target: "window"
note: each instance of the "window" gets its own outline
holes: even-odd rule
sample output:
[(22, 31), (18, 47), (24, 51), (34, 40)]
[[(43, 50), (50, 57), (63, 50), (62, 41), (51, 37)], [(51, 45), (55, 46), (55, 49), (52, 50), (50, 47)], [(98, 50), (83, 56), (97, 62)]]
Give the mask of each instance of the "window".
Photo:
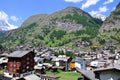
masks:
[(13, 72), (16, 72), (16, 69), (13, 69)]
[(29, 69), (29, 66), (27, 66), (27, 69)]
[(12, 73), (9, 73), (9, 75), (12, 75)]
[(27, 62), (27, 66), (29, 63), (30, 62)]
[(100, 75), (97, 71), (95, 74), (95, 78), (100, 79)]
[(25, 69), (23, 69), (22, 72), (25, 72)]
[(120, 78), (117, 79), (120, 80)]
[(29, 60), (29, 57), (27, 57), (27, 60)]
[(16, 64), (12, 65), (15, 67), (16, 67)]

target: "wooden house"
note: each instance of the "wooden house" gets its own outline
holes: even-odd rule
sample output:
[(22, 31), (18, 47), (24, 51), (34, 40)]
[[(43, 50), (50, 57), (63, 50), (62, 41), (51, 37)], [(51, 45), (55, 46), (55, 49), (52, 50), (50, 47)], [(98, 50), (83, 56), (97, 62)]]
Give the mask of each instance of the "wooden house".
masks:
[(14, 51), (14, 52), (8, 55), (8, 65), (6, 69), (6, 71), (4, 75), (9, 77), (13, 77), (11, 78), (15, 77), (19, 77), (19, 78), (23, 77), (28, 74), (32, 73), (32, 72), (34, 69), (34, 57), (35, 55), (33, 51)]
[(53, 62), (55, 62), (55, 65), (60, 68), (67, 70), (68, 70), (68, 67), (70, 67), (70, 62), (71, 64), (72, 58), (70, 57), (65, 56), (67, 55), (60, 55), (57, 57), (52, 59)]

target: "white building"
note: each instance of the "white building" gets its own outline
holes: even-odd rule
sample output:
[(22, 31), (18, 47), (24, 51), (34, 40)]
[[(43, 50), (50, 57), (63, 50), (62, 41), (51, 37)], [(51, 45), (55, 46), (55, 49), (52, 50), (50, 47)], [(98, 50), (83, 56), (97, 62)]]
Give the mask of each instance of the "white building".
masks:
[(120, 80), (120, 65), (118, 64), (113, 64), (109, 66), (106, 66), (106, 68), (103, 68), (97, 69), (94, 71), (95, 75), (96, 78), (102, 80)]
[(81, 73), (83, 76), (83, 80), (120, 80), (120, 65), (118, 64), (113, 64), (109, 66), (105, 66), (104, 68), (100, 68), (95, 70), (83, 70), (77, 69), (77, 71)]

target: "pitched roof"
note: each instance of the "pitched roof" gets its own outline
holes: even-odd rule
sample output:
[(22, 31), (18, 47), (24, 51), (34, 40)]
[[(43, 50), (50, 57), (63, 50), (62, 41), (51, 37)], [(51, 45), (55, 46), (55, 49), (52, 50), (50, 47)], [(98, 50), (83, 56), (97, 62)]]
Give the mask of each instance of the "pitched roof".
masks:
[(76, 68), (76, 70), (82, 74), (82, 75), (91, 80), (96, 80), (95, 77), (95, 75), (93, 71), (91, 70), (83, 70)]
[(32, 75), (28, 75), (23, 78), (26, 80), (40, 80), (42, 79), (34, 74), (30, 74)]
[(99, 80), (95, 78), (95, 73), (93, 72), (98, 72), (110, 70), (115, 70), (120, 71), (120, 64), (113, 64), (105, 68), (100, 68), (93, 70), (82, 70), (78, 68), (75, 69), (82, 74), (82, 75), (91, 80)]
[(11, 80), (11, 78), (4, 77), (3, 75), (0, 75), (0, 79), (3, 80)]
[(112, 64), (111, 65), (106, 67), (107, 68), (99, 68), (94, 70), (94, 72), (98, 72), (111, 70), (115, 70), (120, 71), (120, 64), (114, 64), (116, 63)]
[(54, 80), (55, 78), (55, 80), (60, 78), (60, 76), (54, 76), (48, 75), (44, 74), (46, 75), (41, 75), (41, 79), (45, 79), (46, 80), (46, 79), (50, 80)]
[(28, 53), (32, 51), (15, 51), (11, 53), (7, 56), (10, 57), (18, 57), (18, 58), (22, 57)]
[(59, 60), (64, 61), (68, 61), (69, 58), (71, 58), (64, 55), (60, 55), (57, 57), (55, 57), (51, 60), (54, 61), (61, 61)]

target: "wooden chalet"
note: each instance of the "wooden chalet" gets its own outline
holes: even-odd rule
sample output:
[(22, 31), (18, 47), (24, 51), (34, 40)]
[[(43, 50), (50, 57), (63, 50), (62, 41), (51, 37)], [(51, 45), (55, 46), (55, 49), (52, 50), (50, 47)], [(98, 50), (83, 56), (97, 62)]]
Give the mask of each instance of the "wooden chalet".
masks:
[(53, 62), (55, 62), (55, 65), (59, 68), (63, 70), (68, 70), (68, 67), (70, 67), (70, 63), (72, 60), (72, 58), (70, 57), (65, 56), (67, 55), (60, 55), (57, 57), (52, 59)]
[(9, 77), (13, 77), (11, 78), (16, 77), (21, 77), (19, 78), (23, 77), (28, 74), (31, 74), (34, 69), (34, 57), (35, 55), (33, 51), (16, 51), (8, 55), (8, 65), (6, 69), (6, 73), (4, 75)]

